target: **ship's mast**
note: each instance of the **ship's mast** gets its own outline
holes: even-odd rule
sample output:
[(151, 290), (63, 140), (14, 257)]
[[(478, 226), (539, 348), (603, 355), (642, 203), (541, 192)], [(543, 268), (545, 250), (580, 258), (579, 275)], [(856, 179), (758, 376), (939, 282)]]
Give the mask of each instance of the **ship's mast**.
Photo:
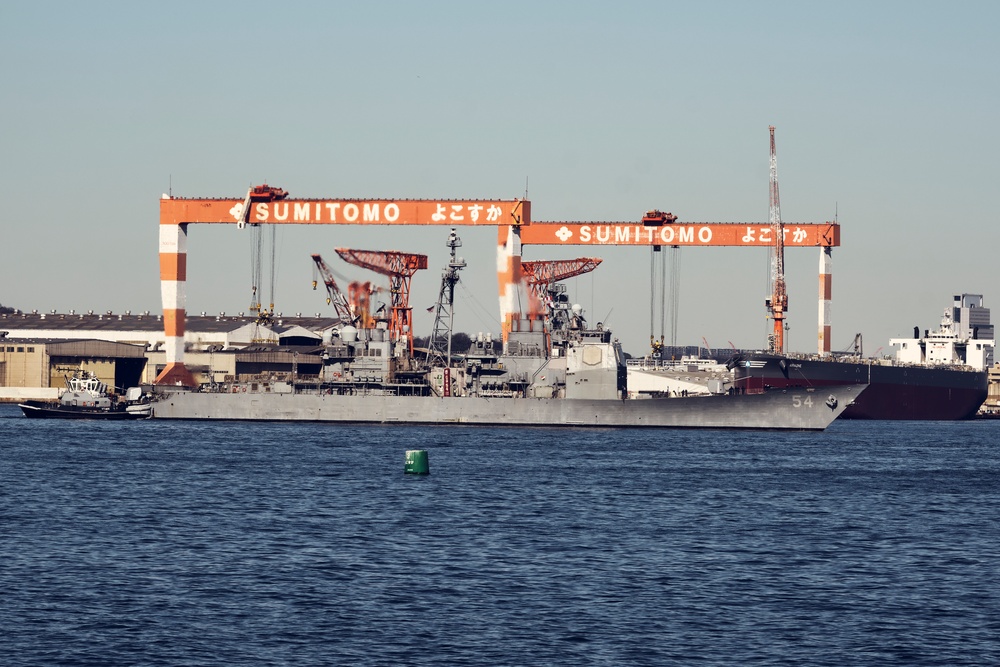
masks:
[(769, 219), (772, 233), (774, 237), (774, 250), (772, 262), (772, 297), (765, 302), (773, 321), (773, 332), (769, 339), (770, 352), (784, 354), (784, 315), (787, 310), (788, 301), (784, 276), (784, 228), (781, 220), (776, 161), (775, 127), (770, 125), (770, 176)]
[(459, 279), (459, 271), (465, 267), (466, 263), (464, 259), (456, 257), (456, 248), (463, 244), (453, 228), (446, 244), (450, 249), (450, 261), (442, 275), (442, 279), (439, 297), (436, 304), (436, 312), (433, 330), (428, 351), (428, 359), (435, 365), (442, 363), (449, 368), (451, 364), (454, 311), (454, 296), (455, 286)]

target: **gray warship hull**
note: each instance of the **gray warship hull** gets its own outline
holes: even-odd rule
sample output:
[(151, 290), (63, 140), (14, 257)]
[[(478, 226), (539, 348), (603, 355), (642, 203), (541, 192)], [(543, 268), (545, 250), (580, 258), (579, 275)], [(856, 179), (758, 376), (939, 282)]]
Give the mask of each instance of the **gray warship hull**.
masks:
[(174, 391), (162, 394), (153, 404), (153, 419), (295, 421), (389, 424), (458, 424), (494, 426), (623, 427), (824, 430), (865, 390), (866, 385), (841, 385), (830, 391), (778, 390), (755, 394), (614, 400), (604, 399), (542, 398), (462, 396), (456, 397), (381, 395), (347, 395), (316, 393)]

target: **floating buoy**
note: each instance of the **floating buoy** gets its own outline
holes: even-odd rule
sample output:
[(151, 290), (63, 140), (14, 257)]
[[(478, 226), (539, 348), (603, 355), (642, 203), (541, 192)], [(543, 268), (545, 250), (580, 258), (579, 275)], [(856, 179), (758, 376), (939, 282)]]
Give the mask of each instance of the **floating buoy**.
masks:
[(408, 474), (429, 474), (429, 462), (427, 450), (406, 450), (404, 472)]

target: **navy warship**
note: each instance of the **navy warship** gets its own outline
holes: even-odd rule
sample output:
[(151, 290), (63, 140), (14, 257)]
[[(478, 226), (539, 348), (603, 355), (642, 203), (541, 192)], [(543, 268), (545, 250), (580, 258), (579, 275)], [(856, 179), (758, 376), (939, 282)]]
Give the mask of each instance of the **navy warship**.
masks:
[[(474, 337), (469, 348), (452, 354), (450, 327), (440, 327), (442, 313), (448, 314), (455, 272), (445, 272), (434, 333), (424, 354), (415, 354), (411, 339), (389, 321), (353, 316), (344, 304), (342, 325), (328, 332), (322, 346), (320, 372), (311, 376), (265, 377), (222, 383), (192, 390), (180, 387), (156, 386), (152, 412), (155, 419), (208, 419), (420, 424), (460, 424), (505, 426), (650, 427), (824, 430), (867, 389), (864, 381), (819, 389), (811, 387), (779, 388), (746, 394), (722, 383), (713, 383), (705, 394), (683, 396), (629, 391), (626, 357), (612, 331), (600, 324), (589, 325), (579, 304), (571, 304), (561, 284), (550, 286), (543, 316), (515, 319), (504, 342), (484, 333)], [(459, 265), (453, 253), (451, 269)]]

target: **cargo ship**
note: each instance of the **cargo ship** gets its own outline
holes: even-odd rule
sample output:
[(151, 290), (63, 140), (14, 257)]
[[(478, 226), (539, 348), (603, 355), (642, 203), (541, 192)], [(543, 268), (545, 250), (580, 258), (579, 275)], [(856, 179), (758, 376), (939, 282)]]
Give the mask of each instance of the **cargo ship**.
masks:
[(846, 384), (867, 383), (869, 388), (841, 415), (845, 419), (905, 420), (959, 420), (973, 418), (988, 396), (988, 368), (993, 365), (994, 335), (988, 308), (982, 306), (982, 295), (963, 294), (954, 296), (953, 305), (945, 310), (938, 329), (919, 335), (919, 328), (915, 328), (913, 338), (892, 338), (889, 343), (896, 348), (894, 358), (863, 358), (860, 347), (856, 354), (825, 357), (758, 353), (740, 354), (727, 364), (734, 370), (734, 386), (746, 393), (783, 389), (813, 388), (819, 391)]
[(824, 430), (867, 390), (865, 380), (827, 388), (806, 387), (774, 388), (745, 395), (717, 382), (705, 395), (660, 395), (629, 391), (625, 354), (609, 329), (588, 324), (579, 305), (570, 305), (564, 291), (556, 290), (544, 318), (515, 320), (505, 342), (480, 334), (474, 338), (469, 349), (452, 356), (451, 345), (431, 345), (436, 353), (413, 354), (412, 342), (384, 320), (369, 328), (346, 323), (330, 331), (320, 350), (322, 364), (318, 375), (246, 378), (192, 390), (180, 387), (156, 386), (152, 410), (154, 419), (213, 419), (398, 424), (457, 424), (503, 426), (643, 427)]

